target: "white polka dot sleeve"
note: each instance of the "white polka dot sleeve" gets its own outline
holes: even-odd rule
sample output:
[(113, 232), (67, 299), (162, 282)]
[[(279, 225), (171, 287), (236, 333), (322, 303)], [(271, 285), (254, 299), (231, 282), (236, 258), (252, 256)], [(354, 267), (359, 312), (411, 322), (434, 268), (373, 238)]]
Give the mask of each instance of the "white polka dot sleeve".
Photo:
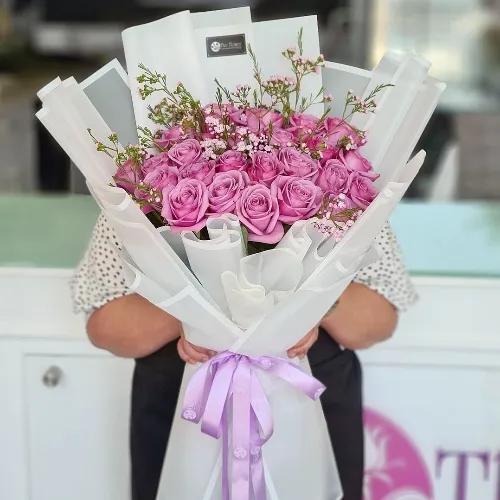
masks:
[(382, 229), (380, 233), (375, 240), (379, 248), (382, 257), (374, 263), (361, 269), (354, 280), (355, 282), (363, 284), (382, 295), (400, 311), (406, 311), (417, 299), (417, 295), (412, 282), (403, 262), (401, 251), (395, 235), (387, 223)]
[[(121, 246), (116, 234), (103, 215), (100, 215), (95, 226), (88, 249), (79, 265), (71, 283), (74, 303), (76, 311), (89, 313), (114, 299), (125, 295), (129, 293), (120, 256)], [(400, 311), (406, 310), (416, 299), (415, 290), (403, 263), (398, 243), (390, 227), (386, 225), (376, 240), (382, 254), (381, 259), (373, 264), (360, 270), (354, 281), (365, 285), (382, 295)]]
[(92, 234), (89, 246), (71, 281), (71, 285), (74, 307), (75, 311), (89, 313), (116, 298), (126, 295), (128, 291), (120, 255), (121, 245), (114, 230), (109, 224), (105, 217), (101, 214), (98, 218)]

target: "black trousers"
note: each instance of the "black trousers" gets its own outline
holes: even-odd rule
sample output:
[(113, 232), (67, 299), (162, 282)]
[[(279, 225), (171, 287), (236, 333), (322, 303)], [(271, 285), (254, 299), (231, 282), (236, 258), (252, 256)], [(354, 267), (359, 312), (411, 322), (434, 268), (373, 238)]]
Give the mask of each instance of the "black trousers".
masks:
[[(167, 443), (175, 411), (184, 365), (177, 353), (175, 343), (171, 343), (159, 351), (145, 358), (136, 360), (132, 392), (131, 427), (132, 500), (155, 500)], [(362, 500), (363, 465), (362, 386), (361, 368), (358, 359), (352, 351), (340, 349), (326, 332), (320, 331), (319, 339), (310, 351), (308, 356), (314, 376), (328, 387), (322, 396), (321, 401), (328, 427), (344, 491), (344, 500)]]

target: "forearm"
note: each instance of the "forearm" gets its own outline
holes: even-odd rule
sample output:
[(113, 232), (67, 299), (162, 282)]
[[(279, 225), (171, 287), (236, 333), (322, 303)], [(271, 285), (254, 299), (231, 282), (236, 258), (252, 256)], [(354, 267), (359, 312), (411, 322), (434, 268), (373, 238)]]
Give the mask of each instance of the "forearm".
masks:
[(170, 342), (176, 340), (181, 334), (181, 325), (179, 321), (137, 294), (133, 294), (113, 300), (91, 314), (87, 323), (87, 332), (92, 343), (98, 347), (109, 351), (118, 356), (138, 358), (151, 354)]
[(398, 315), (396, 309), (382, 296), (362, 284), (351, 283), (342, 295), (337, 305), (330, 314), (326, 315), (320, 325), (340, 344), (349, 349), (364, 349), (389, 338), (392, 334), (397, 324)]

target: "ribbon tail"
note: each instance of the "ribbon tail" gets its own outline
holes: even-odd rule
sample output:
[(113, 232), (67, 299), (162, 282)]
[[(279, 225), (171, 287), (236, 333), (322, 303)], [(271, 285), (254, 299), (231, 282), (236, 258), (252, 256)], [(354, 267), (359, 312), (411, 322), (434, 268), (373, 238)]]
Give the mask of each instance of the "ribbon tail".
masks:
[(251, 456), (251, 481), (254, 500), (266, 500), (267, 498), (264, 471), (262, 453), (262, 446), (264, 443), (259, 434), (258, 428), (259, 426), (258, 420), (254, 412), (252, 410), (251, 419), (251, 448), (250, 452)]
[(238, 365), (234, 373), (232, 389), (232, 440), (233, 452), (232, 469), (231, 473), (232, 477), (232, 500), (250, 500), (250, 441), (251, 425), (250, 412), (251, 406), (250, 402), (251, 372), (250, 363), (247, 358), (243, 357), (238, 360)]

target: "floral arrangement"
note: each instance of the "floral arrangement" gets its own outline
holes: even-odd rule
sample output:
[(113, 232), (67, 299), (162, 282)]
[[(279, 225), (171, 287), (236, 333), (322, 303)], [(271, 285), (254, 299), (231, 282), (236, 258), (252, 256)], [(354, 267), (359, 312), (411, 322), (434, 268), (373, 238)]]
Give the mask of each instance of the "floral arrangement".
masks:
[[(255, 88), (243, 84), (231, 91), (217, 81), (216, 100), (204, 106), (179, 82), (174, 89), (168, 88), (166, 75), (153, 72), (141, 64), (142, 72), (138, 78), (139, 91), (143, 100), (155, 93), (162, 96), (157, 105), (149, 107), (149, 117), (159, 128), (154, 132), (145, 127), (139, 127), (140, 144), (121, 148), (116, 134), (110, 135), (108, 145), (96, 139), (89, 130), (98, 150), (110, 155), (118, 166), (114, 178), (116, 185), (127, 191), (156, 226), (169, 225), (172, 231), (195, 231), (200, 238), (209, 238), (204, 228), (208, 217), (229, 213), (235, 214), (246, 230), (250, 253), (273, 247), (295, 221), (315, 218), (315, 226), (338, 241), (378, 194), (373, 182), (378, 176), (362, 153), (362, 147), (366, 142), (365, 132), (351, 127), (347, 121), (354, 113), (369, 113), (375, 110), (375, 96), (388, 85), (380, 85), (365, 99), (358, 98), (351, 91), (347, 95), (342, 117), (330, 117), (332, 97), (321, 88), (316, 95), (301, 96), (301, 84), (308, 75), (319, 72), (324, 60), (322, 55), (312, 59), (303, 57), (302, 35), (299, 31), (297, 48), (288, 48), (281, 53), (290, 63), (292, 77), (278, 75), (265, 79), (250, 45), (248, 51), (252, 59)], [(323, 105), (325, 110), (320, 118), (306, 112), (315, 104)]]

